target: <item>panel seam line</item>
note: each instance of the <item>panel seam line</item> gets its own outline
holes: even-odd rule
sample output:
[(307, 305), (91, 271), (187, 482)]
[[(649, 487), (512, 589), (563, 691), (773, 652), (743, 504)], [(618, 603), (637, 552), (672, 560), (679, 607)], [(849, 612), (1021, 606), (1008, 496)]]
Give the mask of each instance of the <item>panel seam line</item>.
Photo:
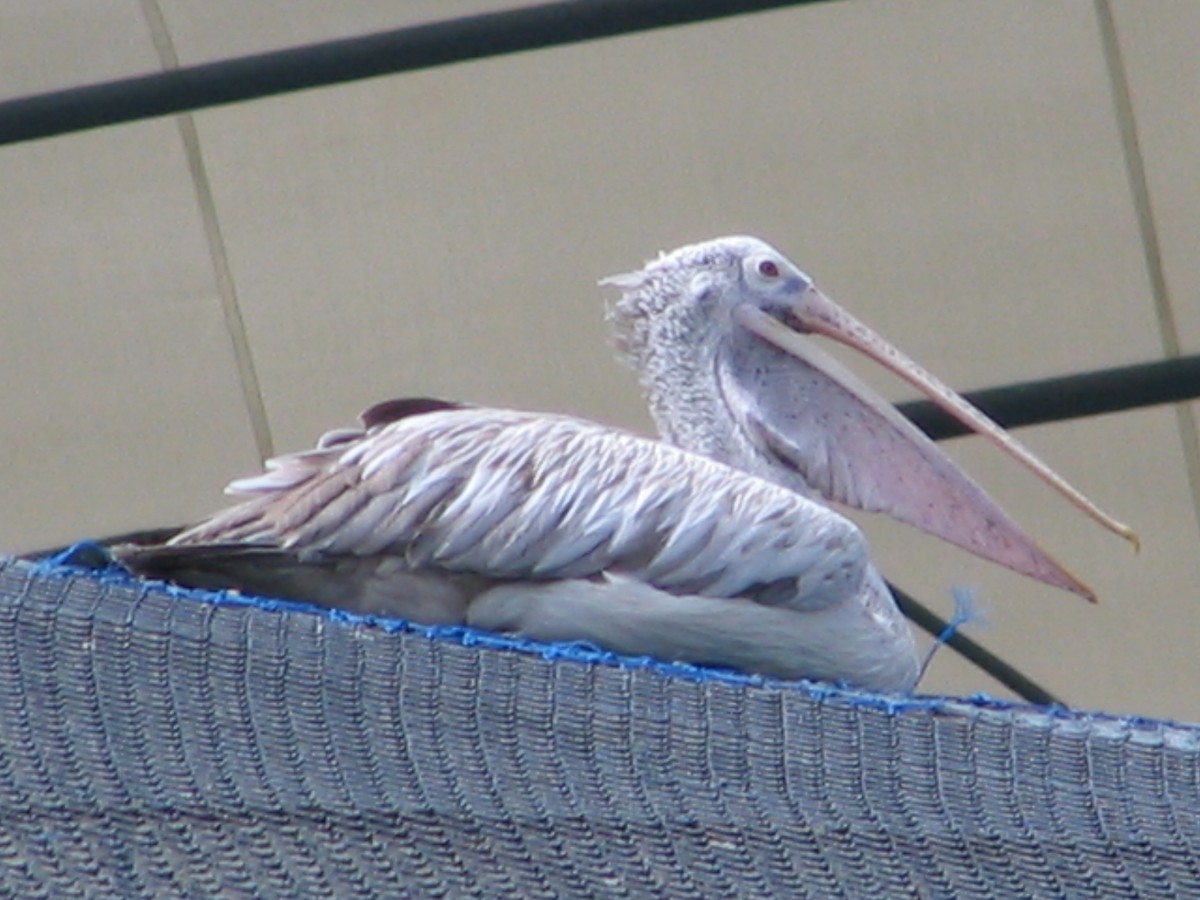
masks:
[[(187, 113), (175, 116), (203, 225), (226, 330), (233, 354), (243, 401), (260, 461), (274, 456), (272, 436), (264, 400), (223, 237), (193, 115)], [(156, 0), (139, 0), (156, 51), (164, 70), (179, 69), (179, 61), (165, 19)]]
[[(1143, 154), (1139, 137), (1131, 89), (1120, 46), (1111, 0), (1093, 0), (1122, 148), (1128, 183), (1133, 202), (1164, 358), (1179, 358), (1182, 353), (1178, 327), (1168, 287)], [(1175, 403), (1175, 412), (1194, 513), (1200, 525), (1200, 435), (1193, 406), (1189, 402)]]

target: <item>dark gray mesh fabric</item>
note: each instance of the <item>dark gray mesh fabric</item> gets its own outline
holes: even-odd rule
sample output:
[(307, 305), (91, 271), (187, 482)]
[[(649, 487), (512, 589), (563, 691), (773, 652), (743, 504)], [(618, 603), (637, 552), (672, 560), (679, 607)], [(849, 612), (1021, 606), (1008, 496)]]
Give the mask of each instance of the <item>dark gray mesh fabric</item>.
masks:
[(616, 665), (564, 647), (548, 655), (420, 631), (390, 629), (333, 615), (244, 604), (133, 584), (110, 575), (6, 561), (0, 564), (0, 895), (18, 897), (265, 895), (540, 897), (1200, 896), (1200, 732), (1183, 726), (942, 699), (897, 700), (822, 688), (764, 685), (646, 664)]

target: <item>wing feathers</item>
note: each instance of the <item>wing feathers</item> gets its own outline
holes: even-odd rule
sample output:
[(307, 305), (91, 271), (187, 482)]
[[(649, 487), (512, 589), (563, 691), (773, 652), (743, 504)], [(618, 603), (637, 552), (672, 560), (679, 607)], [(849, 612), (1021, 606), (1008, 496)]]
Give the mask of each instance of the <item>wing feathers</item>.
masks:
[[(588, 578), (609, 570), (640, 579), (669, 591), (732, 597), (789, 577), (807, 586), (795, 602), (816, 603), (836, 585), (840, 591), (864, 571), (867, 553), (857, 529), (845, 519), (783, 488), (678, 449), (570, 418), (466, 407), (411, 414), (357, 432), (332, 432), (325, 448), (273, 459), (264, 474), (235, 482), (232, 488), (250, 498), (177, 537), (176, 545), (253, 540), (291, 550), (301, 557), (399, 555), (412, 567), (431, 567), (501, 578)], [(830, 580), (826, 574), (845, 571), (850, 575)]]

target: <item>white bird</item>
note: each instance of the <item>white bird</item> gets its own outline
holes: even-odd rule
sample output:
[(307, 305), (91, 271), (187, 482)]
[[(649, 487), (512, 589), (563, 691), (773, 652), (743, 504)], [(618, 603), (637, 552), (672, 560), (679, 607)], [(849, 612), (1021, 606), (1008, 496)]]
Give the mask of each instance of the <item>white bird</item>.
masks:
[(245, 499), (157, 546), (118, 548), (117, 554), (133, 571), (197, 587), (230, 588), (430, 623), (460, 623), (547, 640), (583, 640), (622, 653), (727, 667), (776, 677), (837, 680), (881, 691), (912, 689), (921, 668), (911, 633), (870, 558), (860, 529), (826, 503), (884, 512), (1017, 571), (1091, 598), (1090, 591), (1038, 548), (985, 493), (914, 426), (801, 335), (818, 333), (854, 346), (906, 378), (965, 422), (1000, 443), (1107, 527), (1135, 541), (1132, 531), (1104, 514), (955, 394), (825, 297), (797, 267), (760, 239), (732, 237), (680, 248), (633, 273), (605, 280), (623, 293), (609, 313), (621, 354), (638, 374), (664, 442), (651, 440), (574, 418), (420, 400), (384, 402), (363, 414), (362, 427), (329, 432), (310, 450), (269, 460), (263, 474), (233, 482), (227, 490)]

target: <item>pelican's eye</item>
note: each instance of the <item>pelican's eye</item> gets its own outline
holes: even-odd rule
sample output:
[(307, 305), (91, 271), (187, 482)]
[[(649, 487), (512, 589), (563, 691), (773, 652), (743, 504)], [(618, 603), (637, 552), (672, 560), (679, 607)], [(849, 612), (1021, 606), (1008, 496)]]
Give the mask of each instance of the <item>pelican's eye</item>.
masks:
[(757, 266), (758, 273), (764, 277), (773, 279), (780, 276), (780, 270), (778, 265), (774, 260), (768, 259), (764, 259), (759, 262)]

